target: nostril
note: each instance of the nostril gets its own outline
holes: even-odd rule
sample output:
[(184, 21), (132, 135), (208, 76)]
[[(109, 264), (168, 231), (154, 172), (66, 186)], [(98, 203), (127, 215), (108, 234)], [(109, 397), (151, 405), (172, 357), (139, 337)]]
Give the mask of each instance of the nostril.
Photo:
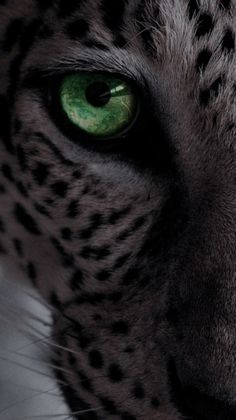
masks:
[(189, 416), (190, 413), (192, 420), (236, 420), (236, 406), (230, 406), (222, 401), (201, 392), (195, 387), (190, 386), (183, 389), (184, 402)]

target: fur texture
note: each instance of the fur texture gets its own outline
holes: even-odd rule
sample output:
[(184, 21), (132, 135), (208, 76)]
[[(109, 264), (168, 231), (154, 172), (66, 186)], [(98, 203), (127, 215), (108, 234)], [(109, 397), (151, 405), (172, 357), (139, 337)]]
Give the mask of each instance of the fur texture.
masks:
[[(100, 0), (72, 1), (0, 0), (0, 201), (0, 257), (2, 266), (12, 265), (34, 284), (52, 308), (54, 323), (53, 338), (60, 347), (55, 355), (55, 363), (64, 370), (55, 370), (64, 396), (75, 417), (80, 419), (142, 419), (179, 420), (186, 416), (193, 420), (232, 420), (236, 418), (236, 247), (236, 155), (235, 146), (236, 124), (236, 69), (235, 48), (236, 0)], [(50, 109), (52, 86), (62, 75), (79, 71), (108, 72), (131, 78), (139, 88), (142, 104), (141, 116), (138, 127), (121, 140), (122, 145), (118, 151), (104, 152), (67, 135)]]

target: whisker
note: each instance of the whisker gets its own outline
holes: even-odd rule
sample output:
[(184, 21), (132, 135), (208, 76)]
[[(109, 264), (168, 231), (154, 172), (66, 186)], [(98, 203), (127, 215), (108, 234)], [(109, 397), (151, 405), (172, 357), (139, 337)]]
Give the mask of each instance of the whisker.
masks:
[(62, 417), (67, 416), (64, 420), (68, 419), (72, 416), (75, 415), (86, 414), (86, 413), (98, 411), (103, 409), (103, 408), (99, 406), (100, 407), (94, 408), (72, 412), (70, 414), (66, 413), (57, 414), (45, 415), (36, 415), (32, 416), (16, 417), (15, 420), (30, 419), (30, 420), (35, 419), (41, 419), (41, 418), (45, 419), (45, 418), (49, 419), (58, 418)]
[(55, 347), (57, 349), (63, 350), (69, 353), (73, 354), (77, 356), (79, 356), (79, 354), (78, 352), (74, 350), (63, 346), (47, 339), (45, 340), (40, 340), (40, 344), (45, 344), (46, 346), (50, 346), (51, 350), (53, 351), (52, 347)]
[[(65, 372), (63, 373), (71, 374), (71, 371), (68, 369), (61, 367), (56, 364), (44, 361), (45, 360), (40, 360), (40, 364), (49, 368), (52, 368), (61, 371)], [(10, 351), (11, 354), (16, 355), (29, 360), (38, 362), (39, 361), (38, 358), (33, 357), (26, 354), (18, 353), (20, 352)]]
[[(13, 388), (19, 388), (20, 390), (24, 390), (34, 392), (38, 392), (45, 391), (42, 389), (35, 388), (33, 387), (27, 386), (21, 383), (19, 384), (16, 383), (15, 380), (11, 380), (8, 378), (4, 381), (7, 383), (13, 386), (15, 387)], [(61, 393), (60, 392), (56, 393), (49, 393), (47, 392), (49, 395), (56, 396), (56, 397), (61, 395)], [(55, 390), (58, 390), (58, 387), (55, 387)]]
[(0, 415), (7, 412), (10, 409), (17, 406), (18, 405), (23, 404), (25, 402), (30, 401), (38, 397), (46, 394), (49, 395), (56, 396), (52, 393), (49, 392), (52, 391), (55, 389), (57, 389), (55, 386), (54, 388), (44, 391), (37, 392), (35, 395), (25, 398), (10, 405), (6, 407), (5, 407), (1, 410), (0, 411)]
[(7, 316), (4, 314), (6, 313), (0, 313), (0, 314), (3, 318), (5, 316), (8, 320), (9, 318), (9, 314), (12, 318), (16, 317), (18, 321), (19, 319), (19, 315), (26, 318), (34, 321), (41, 324), (44, 327), (52, 327), (52, 323), (50, 323), (44, 319), (40, 318), (39, 316), (35, 315), (35, 313), (28, 310), (19, 306), (17, 309), (17, 307), (13, 307), (11, 306), (11, 302), (6, 302), (6, 300), (0, 300), (0, 306), (1, 310), (2, 308), (7, 310)]
[[(29, 324), (25, 323), (25, 327), (26, 328), (17, 326), (17, 332), (23, 334), (23, 335), (25, 338), (29, 337), (34, 338), (34, 340), (39, 338), (48, 339), (48, 335), (43, 334), (42, 332), (33, 327)], [(12, 328), (12, 323), (10, 323), (10, 324)], [(31, 330), (32, 332), (28, 331)], [(1, 316), (0, 318), (1, 320)]]
[(19, 362), (15, 361), (16, 360), (11, 360), (8, 358), (1, 355), (0, 356), (0, 360), (14, 365), (27, 370), (38, 374), (40, 375), (51, 379), (53, 377), (51, 376), (46, 374), (46, 373), (31, 367)]

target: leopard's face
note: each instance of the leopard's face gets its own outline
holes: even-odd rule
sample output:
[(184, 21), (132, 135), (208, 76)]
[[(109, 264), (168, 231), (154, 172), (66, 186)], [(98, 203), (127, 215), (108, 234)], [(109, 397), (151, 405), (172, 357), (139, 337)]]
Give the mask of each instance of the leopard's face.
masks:
[[(64, 396), (76, 419), (146, 419), (179, 420), (186, 416), (193, 420), (235, 420), (236, 412), (236, 251), (236, 153), (235, 149), (236, 73), (235, 48), (236, 0), (146, 0), (120, 0), (112, 3), (107, 0), (66, 1), (0, 0), (1, 69), (0, 74), (0, 198), (0, 252), (3, 265), (16, 265), (33, 283), (52, 307), (54, 322), (55, 364), (63, 369), (55, 369)], [(98, 91), (109, 79), (129, 92), (121, 101), (125, 117), (132, 120), (119, 133), (100, 136), (86, 132), (75, 124), (77, 108), (66, 113), (64, 90), (73, 76), (80, 83), (91, 76)], [(109, 113), (108, 130), (120, 120), (115, 113)], [(113, 99), (105, 94), (105, 104), (93, 103), (94, 109), (100, 109)]]

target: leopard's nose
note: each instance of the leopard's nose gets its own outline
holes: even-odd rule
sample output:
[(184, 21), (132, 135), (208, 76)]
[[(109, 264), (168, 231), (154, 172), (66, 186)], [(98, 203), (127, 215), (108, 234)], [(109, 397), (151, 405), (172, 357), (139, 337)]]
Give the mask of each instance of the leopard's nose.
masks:
[(209, 395), (201, 393), (197, 388), (189, 386), (183, 389), (184, 403), (184, 409), (182, 409), (186, 412), (182, 414), (189, 416), (191, 420), (236, 420), (236, 405), (232, 406), (228, 404)]

